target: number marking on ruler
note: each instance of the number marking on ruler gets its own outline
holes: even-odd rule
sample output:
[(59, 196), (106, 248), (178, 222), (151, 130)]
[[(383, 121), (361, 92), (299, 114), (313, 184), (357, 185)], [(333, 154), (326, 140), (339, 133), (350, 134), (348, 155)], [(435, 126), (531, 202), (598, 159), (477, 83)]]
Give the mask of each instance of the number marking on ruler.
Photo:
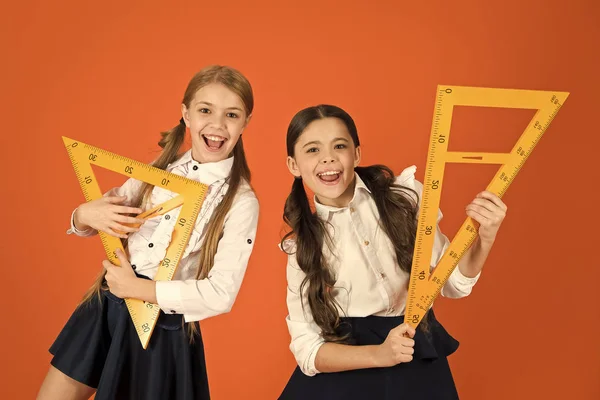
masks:
[[(570, 93), (543, 91), (453, 86), (439, 85), (437, 89), (437, 99), (433, 117), (417, 232), (405, 314), (407, 322), (413, 327), (417, 327), (461, 259), (477, 236), (477, 223), (468, 216), (440, 260), (431, 273), (430, 267), (445, 166), (446, 163), (469, 163), (502, 164), (487, 188), (490, 192), (502, 197), (516, 176), (567, 98)], [(472, 106), (529, 109), (537, 109), (536, 114), (509, 153), (448, 152), (453, 106)]]
[[(160, 264), (154, 280), (171, 280), (175, 273), (179, 262), (186, 248), (193, 228), (207, 191), (206, 185), (154, 167), (63, 136), (64, 143), (81, 187), (86, 201), (95, 200), (103, 196), (93, 171), (92, 164), (112, 171), (165, 189), (179, 194), (178, 196), (138, 216), (142, 218), (148, 218), (163, 214), (175, 208), (181, 206), (172, 234), (171, 242), (166, 251), (165, 257)], [(143, 348), (147, 348), (160, 311), (158, 305), (135, 299), (126, 299), (125, 301)], [(119, 265), (115, 250), (123, 247), (120, 239), (109, 235), (103, 232), (99, 232), (102, 243), (109, 260), (114, 264)]]

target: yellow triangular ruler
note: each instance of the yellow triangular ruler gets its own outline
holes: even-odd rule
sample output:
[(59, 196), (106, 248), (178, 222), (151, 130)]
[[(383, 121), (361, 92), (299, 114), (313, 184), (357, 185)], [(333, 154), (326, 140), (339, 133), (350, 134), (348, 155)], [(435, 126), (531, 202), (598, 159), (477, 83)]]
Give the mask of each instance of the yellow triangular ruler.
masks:
[[(488, 186), (487, 190), (502, 197), (568, 96), (568, 92), (559, 92), (507, 89), (449, 86), (437, 86), (437, 99), (433, 119), (417, 232), (405, 314), (406, 322), (415, 327), (419, 324), (425, 313), (429, 309), (461, 258), (473, 242), (477, 234), (476, 222), (468, 217), (455, 236), (434, 270), (430, 274), (430, 266), (436, 225), (446, 163), (478, 163), (502, 165)], [(537, 109), (536, 114), (514, 146), (510, 153), (448, 152), (452, 114), (454, 106), (471, 106), (528, 109)]]
[[(154, 278), (155, 281), (172, 279), (189, 240), (193, 228), (207, 191), (207, 185), (180, 176), (154, 167), (98, 148), (63, 136), (64, 143), (86, 200), (91, 201), (102, 197), (102, 193), (93, 171), (93, 165), (154, 185), (179, 194), (172, 199), (138, 216), (144, 218), (159, 215), (179, 206), (181, 207), (172, 235), (171, 242)], [(143, 347), (146, 350), (160, 311), (158, 305), (135, 299), (126, 299), (126, 304)], [(118, 248), (123, 249), (120, 239), (99, 231), (102, 243), (108, 258), (113, 264), (120, 265), (114, 251)]]

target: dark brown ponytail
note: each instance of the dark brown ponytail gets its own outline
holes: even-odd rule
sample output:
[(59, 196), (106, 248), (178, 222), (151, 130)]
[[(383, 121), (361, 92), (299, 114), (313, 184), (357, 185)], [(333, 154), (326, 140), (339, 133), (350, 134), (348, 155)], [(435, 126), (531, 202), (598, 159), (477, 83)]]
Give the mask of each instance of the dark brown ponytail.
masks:
[[(338, 308), (332, 293), (335, 278), (323, 254), (323, 247), (329, 240), (325, 223), (311, 210), (301, 178), (294, 181), (291, 192), (286, 201), (283, 216), (291, 231), (282, 239), (282, 249), (286, 240), (292, 238), (296, 241), (296, 250), (295, 254), (298, 265), (306, 276), (301, 285), (301, 296), (306, 295), (314, 321), (321, 328), (323, 337), (329, 341), (345, 341), (337, 333), (340, 320)], [(371, 192), (379, 213), (382, 228), (393, 244), (399, 268), (410, 274), (417, 225), (418, 195), (414, 190), (395, 184), (395, 178), (391, 169), (383, 165), (374, 165), (366, 167), (356, 167), (355, 171)], [(287, 152), (289, 157), (294, 157), (294, 147), (300, 136), (309, 124), (315, 120), (325, 118), (337, 118), (345, 124), (356, 148), (360, 145), (356, 127), (350, 115), (338, 107), (327, 105), (306, 108), (295, 115), (288, 128), (287, 139)]]
[(293, 229), (284, 240), (294, 234), (296, 241), (296, 257), (299, 265), (306, 275), (300, 287), (301, 294), (306, 290), (307, 300), (314, 320), (322, 330), (322, 334), (325, 339), (332, 341), (337, 339), (336, 328), (339, 322), (339, 313), (332, 292), (335, 279), (329, 269), (325, 267), (326, 261), (323, 256), (322, 248), (327, 238), (324, 222), (311, 210), (302, 179), (297, 177), (293, 183), (291, 192), (286, 201), (284, 212), (284, 220)]

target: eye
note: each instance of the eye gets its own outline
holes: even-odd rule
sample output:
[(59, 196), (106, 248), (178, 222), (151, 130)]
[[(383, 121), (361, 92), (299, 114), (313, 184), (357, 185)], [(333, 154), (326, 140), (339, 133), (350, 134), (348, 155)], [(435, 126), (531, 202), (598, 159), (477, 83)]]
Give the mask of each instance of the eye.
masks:
[(347, 148), (346, 144), (338, 144), (333, 147), (336, 149), (343, 149)]
[(234, 113), (227, 113), (227, 117), (232, 118), (238, 118), (238, 115)]
[(318, 151), (318, 148), (314, 147), (309, 148), (306, 152), (309, 153), (314, 153)]
[(201, 113), (206, 113), (204, 114), (210, 113), (210, 110), (206, 108), (202, 108), (198, 110)]

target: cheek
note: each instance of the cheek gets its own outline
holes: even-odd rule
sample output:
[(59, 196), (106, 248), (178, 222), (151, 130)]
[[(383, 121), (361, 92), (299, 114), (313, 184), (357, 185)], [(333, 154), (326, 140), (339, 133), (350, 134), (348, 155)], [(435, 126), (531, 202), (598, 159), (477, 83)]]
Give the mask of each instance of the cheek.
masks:
[(232, 135), (236, 135), (236, 136), (242, 133), (244, 127), (244, 123), (242, 119), (237, 120), (233, 121), (227, 123), (227, 128), (228, 132)]
[(316, 162), (309, 157), (304, 158), (304, 157), (300, 159), (298, 159), (298, 166), (301, 173), (303, 177), (304, 178), (313, 177), (316, 166)]
[(352, 170), (354, 166), (354, 154), (351, 152), (346, 152), (348, 153), (344, 153), (343, 161), (342, 161), (346, 170)]
[(205, 115), (199, 115), (194, 118), (190, 119), (190, 125), (191, 129), (196, 130), (202, 130), (207, 124), (208, 121)]

